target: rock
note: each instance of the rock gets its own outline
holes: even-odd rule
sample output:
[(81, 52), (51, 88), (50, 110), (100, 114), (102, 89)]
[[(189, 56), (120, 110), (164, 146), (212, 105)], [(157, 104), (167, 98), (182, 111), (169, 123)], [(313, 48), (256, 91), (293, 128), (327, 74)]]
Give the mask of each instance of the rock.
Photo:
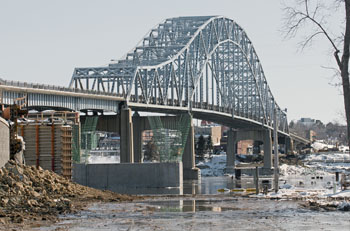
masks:
[(21, 176), (23, 175), (23, 171), (22, 167), (16, 164), (8, 164), (11, 162), (9, 162), (5, 164), (5, 166), (9, 172), (13, 173), (14, 175)]
[(37, 198), (41, 197), (41, 194), (35, 191), (32, 191), (31, 194), (33, 198)]
[(30, 200), (28, 200), (27, 203), (30, 207), (37, 206), (39, 205), (37, 201), (32, 199)]
[(22, 182), (15, 182), (15, 184), (14, 184), (17, 189), (22, 192), (24, 192), (24, 186)]
[(0, 224), (6, 225), (7, 223), (6, 219), (4, 218), (0, 218)]
[(1, 207), (6, 207), (9, 201), (9, 199), (7, 198), (2, 198), (1, 201), (3, 206)]

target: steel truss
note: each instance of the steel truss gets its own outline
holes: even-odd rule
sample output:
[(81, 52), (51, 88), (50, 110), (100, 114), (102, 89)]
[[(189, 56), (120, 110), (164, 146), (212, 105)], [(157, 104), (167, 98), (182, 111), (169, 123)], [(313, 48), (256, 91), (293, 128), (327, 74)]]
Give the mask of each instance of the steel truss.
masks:
[(232, 20), (221, 16), (202, 16), (200, 17), (181, 17), (167, 19), (148, 32), (138, 45), (117, 62), (106, 67), (76, 68), (69, 87), (85, 90), (94, 90), (116, 94), (124, 97), (127, 102), (133, 102), (163, 106), (171, 106), (188, 107), (189, 112), (194, 108), (230, 113), (233, 118), (237, 116), (253, 120), (270, 127), (273, 125), (273, 111), (277, 111), (279, 130), (288, 134), (287, 115), (276, 102), (267, 83), (261, 64), (254, 48), (245, 31), (236, 23)]

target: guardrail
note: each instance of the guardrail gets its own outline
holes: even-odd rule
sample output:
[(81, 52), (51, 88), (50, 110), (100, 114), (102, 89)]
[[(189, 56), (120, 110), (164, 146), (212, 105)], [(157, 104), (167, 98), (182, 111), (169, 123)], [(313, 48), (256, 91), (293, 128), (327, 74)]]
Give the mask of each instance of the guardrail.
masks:
[(71, 88), (53, 85), (49, 85), (41, 84), (31, 83), (16, 81), (11, 81), (0, 79), (0, 85), (3, 85), (17, 87), (29, 88), (38, 89), (48, 90), (61, 91), (69, 92), (82, 93), (98, 95), (102, 95), (111, 96), (121, 97), (121, 95), (115, 93), (105, 92), (90, 90), (84, 90), (75, 88)]

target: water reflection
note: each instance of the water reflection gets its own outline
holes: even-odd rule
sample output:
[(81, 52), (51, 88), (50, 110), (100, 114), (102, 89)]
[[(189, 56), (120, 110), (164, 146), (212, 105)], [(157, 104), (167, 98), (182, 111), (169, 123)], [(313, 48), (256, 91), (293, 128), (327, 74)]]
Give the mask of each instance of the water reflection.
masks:
[(225, 193), (229, 192), (231, 189), (244, 188), (254, 188), (253, 179), (251, 178), (241, 178), (241, 180), (237, 180), (231, 177), (227, 176), (220, 176), (216, 177), (202, 177), (201, 180), (190, 180), (184, 181), (182, 187), (172, 188), (136, 188), (118, 187), (113, 190), (118, 193), (140, 195), (200, 195), (204, 194), (206, 195), (215, 194), (219, 194), (222, 189), (225, 189)]
[(225, 176), (220, 176), (218, 177), (203, 177), (202, 176), (201, 181), (184, 181), (183, 185), (184, 191), (183, 189), (184, 194), (207, 194), (205, 195), (212, 194), (216, 194), (221, 193), (217, 190), (224, 189), (229, 189), (227, 190), (223, 190), (223, 191), (227, 192), (232, 189), (243, 188), (250, 188), (254, 187), (253, 181), (252, 178), (241, 178), (241, 180), (237, 180), (231, 177)]
[(225, 206), (220, 204), (222, 204), (222, 200), (178, 200), (164, 201), (148, 202), (149, 205), (148, 210), (152, 211), (163, 212), (196, 212), (205, 211), (220, 212), (232, 210), (238, 210), (238, 208), (231, 206)]

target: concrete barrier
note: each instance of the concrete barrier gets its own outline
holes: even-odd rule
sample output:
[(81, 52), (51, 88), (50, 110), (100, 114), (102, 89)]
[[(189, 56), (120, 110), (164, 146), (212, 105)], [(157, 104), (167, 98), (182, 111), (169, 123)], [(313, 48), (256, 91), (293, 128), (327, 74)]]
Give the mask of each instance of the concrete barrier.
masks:
[(6, 120), (0, 118), (0, 168), (2, 167), (6, 164), (10, 157), (10, 151), (9, 142), (10, 140), (9, 135), (10, 137), (9, 130), (9, 126)]
[[(122, 163), (118, 164), (73, 164), (73, 181), (80, 184), (99, 189), (103, 189), (121, 193), (127, 193), (128, 189), (153, 188), (182, 187), (182, 181), (183, 177), (182, 168), (182, 163)], [(142, 190), (130, 190), (133, 192), (138, 191), (142, 194)]]

